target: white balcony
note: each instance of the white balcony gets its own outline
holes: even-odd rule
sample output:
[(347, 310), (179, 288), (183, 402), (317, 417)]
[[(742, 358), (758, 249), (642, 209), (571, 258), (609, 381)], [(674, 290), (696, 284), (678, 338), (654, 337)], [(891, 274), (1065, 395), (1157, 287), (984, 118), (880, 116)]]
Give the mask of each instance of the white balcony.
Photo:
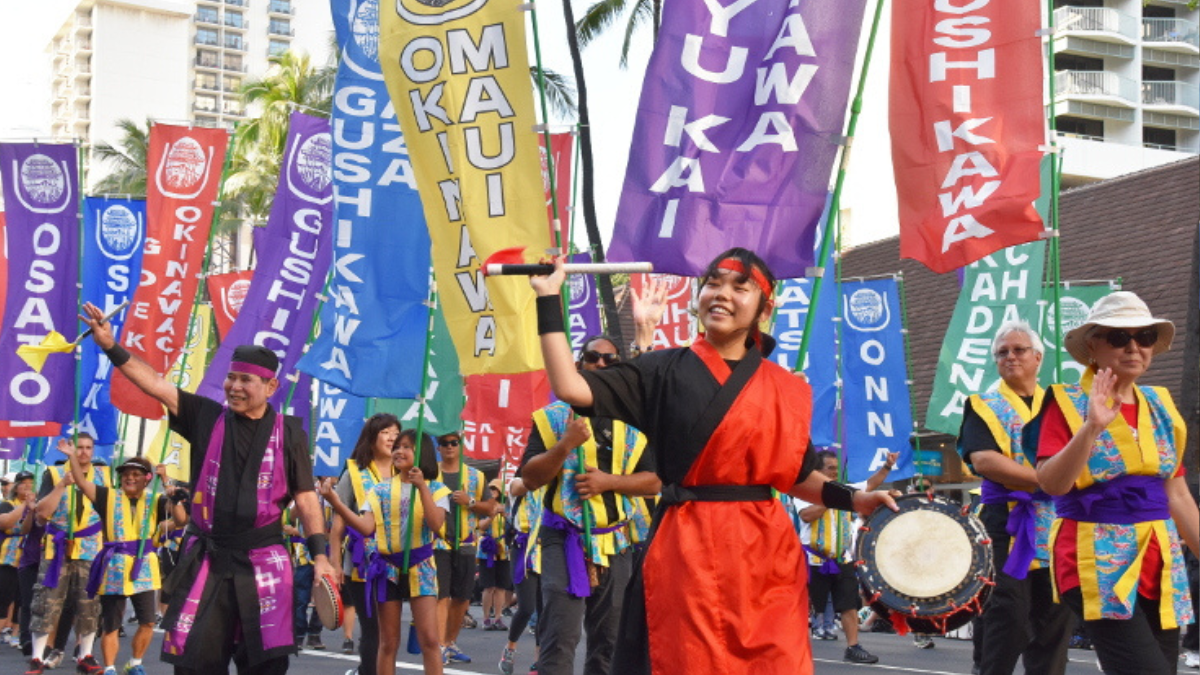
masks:
[(1142, 41), (1162, 49), (1175, 49), (1193, 53), (1200, 53), (1200, 32), (1195, 22), (1177, 18), (1142, 18)]
[(1082, 35), (1095, 40), (1110, 41), (1132, 44), (1137, 43), (1139, 30), (1137, 18), (1108, 8), (1065, 6), (1054, 11), (1054, 24), (1058, 33), (1067, 35), (1074, 34)]
[(1200, 88), (1185, 82), (1173, 81), (1142, 81), (1142, 102), (1145, 107), (1152, 107), (1157, 110), (1195, 115), (1200, 115)]
[(1055, 76), (1056, 99), (1075, 99), (1110, 105), (1134, 107), (1141, 99), (1137, 92), (1137, 83), (1133, 80), (1119, 76), (1114, 73), (1103, 71), (1056, 71)]

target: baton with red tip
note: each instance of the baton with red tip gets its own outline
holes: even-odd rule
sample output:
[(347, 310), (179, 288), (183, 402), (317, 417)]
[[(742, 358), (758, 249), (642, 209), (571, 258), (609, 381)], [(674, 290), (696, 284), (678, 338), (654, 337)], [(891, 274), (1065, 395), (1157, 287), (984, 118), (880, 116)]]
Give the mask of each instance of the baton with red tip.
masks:
[[(524, 263), (524, 247), (514, 247), (497, 251), (486, 259), (481, 266), (485, 276), (511, 275), (524, 276), (538, 276), (551, 274), (555, 268), (554, 263)], [(653, 264), (648, 262), (609, 263), (564, 263), (564, 271), (568, 274), (608, 274), (631, 273), (653, 273)]]

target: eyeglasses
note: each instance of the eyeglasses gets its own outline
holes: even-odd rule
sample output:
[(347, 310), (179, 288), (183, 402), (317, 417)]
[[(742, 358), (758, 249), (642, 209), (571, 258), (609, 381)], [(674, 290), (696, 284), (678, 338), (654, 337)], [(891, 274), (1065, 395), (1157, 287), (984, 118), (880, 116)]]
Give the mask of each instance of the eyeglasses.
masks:
[(589, 350), (582, 353), (582, 361), (586, 364), (595, 364), (603, 360), (606, 366), (620, 361), (620, 355), (615, 353), (603, 353), (593, 350)]
[(1005, 359), (1011, 355), (1017, 358), (1021, 358), (1031, 351), (1032, 351), (1032, 347), (1014, 347), (1010, 349), (1008, 348), (1001, 348), (994, 353), (995, 360), (1000, 361)]
[(1131, 334), (1128, 330), (1114, 329), (1102, 334), (1095, 334), (1094, 337), (1105, 340), (1111, 346), (1115, 348), (1123, 348), (1129, 344), (1131, 340), (1136, 341), (1139, 346), (1147, 348), (1155, 345), (1159, 337), (1157, 328), (1152, 327), (1143, 329)]
[(439, 441), (439, 446), (446, 447), (457, 447), (460, 443), (460, 441), (456, 439), (451, 439), (449, 440), (445, 440)]

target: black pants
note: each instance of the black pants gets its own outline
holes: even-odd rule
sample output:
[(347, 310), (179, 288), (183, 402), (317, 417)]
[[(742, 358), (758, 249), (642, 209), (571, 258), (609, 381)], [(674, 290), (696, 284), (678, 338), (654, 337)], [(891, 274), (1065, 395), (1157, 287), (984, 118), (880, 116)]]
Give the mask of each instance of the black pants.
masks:
[[(197, 640), (206, 652), (216, 653), (214, 661), (220, 664), (216, 672), (226, 672), (231, 658), (236, 667), (238, 675), (284, 675), (289, 668), (289, 657), (285, 655), (264, 661), (253, 666), (249, 666), (249, 655), (244, 640), (233, 645), (232, 641), (238, 619), (238, 609), (233, 579), (218, 580), (210, 579), (208, 583), (215, 584), (211, 602), (202, 620), (197, 620), (193, 625), (189, 640)], [(174, 675), (211, 675), (215, 668), (210, 665), (203, 668), (191, 668), (175, 664)]]
[(347, 580), (344, 585), (355, 611), (356, 617), (360, 627), (359, 649), (360, 663), (358, 667), (358, 675), (376, 675), (377, 660), (379, 647), (378, 618), (373, 606), (369, 617), (367, 611), (366, 582)]
[(1058, 675), (1065, 671), (1074, 617), (1066, 606), (1054, 603), (1049, 569), (1032, 570), (1022, 581), (1004, 573), (1002, 569), (1007, 560), (1009, 537), (1000, 538), (993, 533), (993, 551), (996, 570), (996, 583), (986, 609), (981, 660), (981, 675), (1012, 675), (1018, 660), (1022, 661), (1026, 673), (1030, 675)]
[(518, 642), (522, 633), (526, 628), (534, 612), (538, 611), (540, 604), (539, 598), (540, 594), (540, 575), (531, 570), (527, 570), (526, 577), (521, 583), (516, 585), (517, 606), (511, 619), (508, 635), (508, 641), (514, 643)]
[[(1177, 671), (1179, 653), (1180, 629), (1163, 630), (1159, 615), (1159, 601), (1149, 600), (1138, 595), (1133, 616), (1127, 620), (1103, 619), (1083, 622), (1085, 631), (1092, 642), (1104, 673), (1108, 675), (1174, 675)], [(1083, 616), (1082, 595), (1079, 587), (1061, 594), (1061, 599), (1076, 615)]]
[(38, 571), (37, 564), (18, 568), (19, 600), (19, 610), (20, 642), (24, 656), (28, 657), (32, 656), (32, 636), (30, 625), (32, 618), (32, 603)]
[(628, 551), (610, 557), (610, 568), (601, 572), (600, 583), (587, 598), (578, 598), (568, 592), (568, 578), (563, 546), (563, 535), (557, 531), (544, 529), (541, 534), (542, 552), (542, 605), (538, 622), (538, 642), (540, 646), (538, 665), (539, 675), (573, 675), (575, 653), (583, 628), (587, 633), (587, 640), (584, 675), (608, 675), (613, 655), (624, 596), (632, 571), (632, 552)]

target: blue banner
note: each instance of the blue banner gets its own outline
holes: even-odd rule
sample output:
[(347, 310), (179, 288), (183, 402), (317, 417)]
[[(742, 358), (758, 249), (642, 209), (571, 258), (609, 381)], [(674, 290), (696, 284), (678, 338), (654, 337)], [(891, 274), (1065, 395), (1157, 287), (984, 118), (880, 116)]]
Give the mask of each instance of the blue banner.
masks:
[(314, 449), (313, 456), (314, 475), (319, 477), (340, 475), (353, 450), (366, 417), (367, 399), (353, 395), (327, 383), (319, 383), (316, 430), (313, 434)]
[(420, 386), (422, 359), (414, 355), (424, 354), (430, 267), (430, 241), (405, 142), (383, 81), (378, 56), (378, 3), (373, 1), (332, 0), (332, 11), (342, 57), (337, 76), (333, 104), (334, 270), (318, 336), (297, 368), (339, 388), (363, 397), (415, 397)]
[[(131, 298), (140, 276), (145, 236), (145, 200), (139, 200), (87, 197), (84, 204), (84, 220), (82, 276), (82, 298), (98, 306), (107, 314)], [(111, 403), (109, 391), (112, 365), (92, 339), (82, 341), (79, 432), (89, 433), (96, 441), (95, 458), (108, 460), (111, 456), (113, 444), (119, 440), (118, 411)], [(110, 319), (114, 334), (119, 335), (127, 313), (127, 308)], [(64, 436), (73, 436), (74, 428), (66, 428)]]
[[(824, 264), (827, 275), (822, 285), (803, 371), (813, 390), (813, 420), (811, 433), (813, 445), (827, 448), (836, 444), (837, 376), (837, 345), (835, 317), (837, 310), (837, 287), (832, 260), (834, 246), (830, 246)], [(790, 371), (795, 368), (809, 310), (814, 278), (784, 280), (776, 298), (776, 309), (771, 334), (779, 343), (769, 358)]]
[(843, 314), (842, 341), (843, 346), (845, 470), (849, 482), (864, 481), (885, 463), (888, 453), (899, 453), (898, 461), (888, 477), (889, 481), (911, 477), (914, 473), (910, 440), (913, 428), (907, 373), (903, 316), (900, 308), (898, 287), (895, 279), (842, 282)]

